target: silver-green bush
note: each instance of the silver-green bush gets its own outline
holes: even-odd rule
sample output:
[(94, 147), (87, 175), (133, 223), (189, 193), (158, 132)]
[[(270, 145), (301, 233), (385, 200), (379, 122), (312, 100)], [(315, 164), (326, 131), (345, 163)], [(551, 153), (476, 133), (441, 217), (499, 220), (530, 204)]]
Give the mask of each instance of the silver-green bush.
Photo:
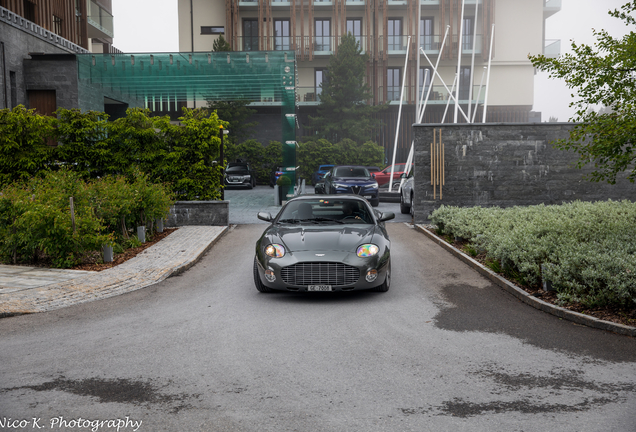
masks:
[(629, 201), (583, 202), (578, 201), (561, 205), (503, 208), (463, 208), (442, 206), (432, 214), (432, 221), (443, 234), (465, 238), (476, 247), (487, 251), (487, 258), (510, 266), (518, 271), (528, 285), (538, 285), (543, 277), (550, 281), (557, 290), (559, 298), (565, 302), (579, 302), (589, 307), (611, 305), (633, 308), (636, 303), (636, 204)]

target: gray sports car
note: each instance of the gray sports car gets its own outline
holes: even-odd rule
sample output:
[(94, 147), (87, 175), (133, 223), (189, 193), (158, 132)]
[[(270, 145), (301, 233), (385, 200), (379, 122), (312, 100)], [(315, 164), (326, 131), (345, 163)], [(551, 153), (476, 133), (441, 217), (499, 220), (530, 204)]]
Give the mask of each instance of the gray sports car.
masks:
[(258, 213), (258, 218), (271, 223), (256, 243), (256, 252), (253, 271), (256, 288), (259, 292), (286, 291), (338, 291), (371, 290), (386, 292), (390, 286), (390, 241), (384, 222), (396, 216), (390, 212), (380, 213), (372, 208), (364, 198), (356, 195), (310, 195), (297, 197), (288, 201), (275, 218), (265, 212)]

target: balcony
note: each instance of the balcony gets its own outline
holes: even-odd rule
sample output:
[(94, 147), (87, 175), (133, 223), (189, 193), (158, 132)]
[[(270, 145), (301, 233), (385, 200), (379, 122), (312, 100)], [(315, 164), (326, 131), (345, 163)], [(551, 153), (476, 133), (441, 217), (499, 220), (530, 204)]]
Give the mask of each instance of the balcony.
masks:
[(544, 19), (545, 19), (560, 11), (561, 9), (562, 0), (545, 0), (544, 7)]
[(87, 6), (88, 10), (87, 14), (88, 30), (88, 38), (114, 38), (113, 16), (108, 12), (93, 1), (87, 0), (88, 2)]
[[(449, 103), (454, 104), (454, 101), (449, 97), (449, 93), (443, 85), (433, 85), (427, 103), (430, 104), (440, 105)], [(387, 96), (385, 101), (384, 96), (384, 87), (380, 86), (378, 89), (378, 99), (380, 103), (387, 102), (393, 104), (399, 104), (401, 89), (401, 87), (389, 87), (387, 91)], [(485, 94), (485, 87), (482, 87), (481, 95), (478, 95), (479, 89), (479, 85), (473, 85), (473, 97), (472, 104), (483, 103)], [(460, 91), (460, 104), (467, 105), (469, 96), (468, 89)], [(429, 88), (428, 87), (424, 88), (424, 99)], [(407, 87), (404, 92), (408, 91)]]
[(560, 48), (561, 40), (545, 40), (544, 43), (543, 55), (549, 58), (556, 58), (560, 56), (561, 52)]
[[(311, 38), (308, 36), (298, 36), (294, 37), (288, 36), (271, 36), (268, 38), (266, 37), (261, 40), (263, 50), (267, 50), (276, 51), (280, 50), (285, 51), (295, 51), (297, 56), (304, 55), (324, 56), (332, 55), (336, 46), (340, 43), (340, 37), (328, 36), (314, 36)], [(255, 51), (259, 50), (258, 39), (239, 36), (238, 39), (239, 44), (238, 51)], [(355, 37), (360, 44), (363, 54), (366, 50), (366, 38), (362, 36)]]

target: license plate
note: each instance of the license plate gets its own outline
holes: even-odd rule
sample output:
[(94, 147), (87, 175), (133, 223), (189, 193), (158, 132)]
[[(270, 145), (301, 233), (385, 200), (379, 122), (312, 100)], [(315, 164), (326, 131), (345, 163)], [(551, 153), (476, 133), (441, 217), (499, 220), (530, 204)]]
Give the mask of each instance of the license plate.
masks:
[(309, 285), (308, 287), (308, 291), (331, 291), (333, 290), (331, 285)]

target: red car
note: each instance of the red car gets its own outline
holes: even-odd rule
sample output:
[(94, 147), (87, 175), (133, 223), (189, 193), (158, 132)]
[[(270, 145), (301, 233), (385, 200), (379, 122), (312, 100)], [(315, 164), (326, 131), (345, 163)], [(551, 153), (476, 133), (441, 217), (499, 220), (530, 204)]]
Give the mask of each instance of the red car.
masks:
[[(375, 173), (375, 178), (377, 182), (380, 186), (388, 183), (391, 175), (391, 166), (388, 166), (383, 170), (379, 172)], [(393, 183), (400, 183), (400, 175), (405, 171), (406, 163), (396, 163), (395, 166), (393, 176)], [(411, 169), (413, 169), (413, 164), (411, 164)]]

